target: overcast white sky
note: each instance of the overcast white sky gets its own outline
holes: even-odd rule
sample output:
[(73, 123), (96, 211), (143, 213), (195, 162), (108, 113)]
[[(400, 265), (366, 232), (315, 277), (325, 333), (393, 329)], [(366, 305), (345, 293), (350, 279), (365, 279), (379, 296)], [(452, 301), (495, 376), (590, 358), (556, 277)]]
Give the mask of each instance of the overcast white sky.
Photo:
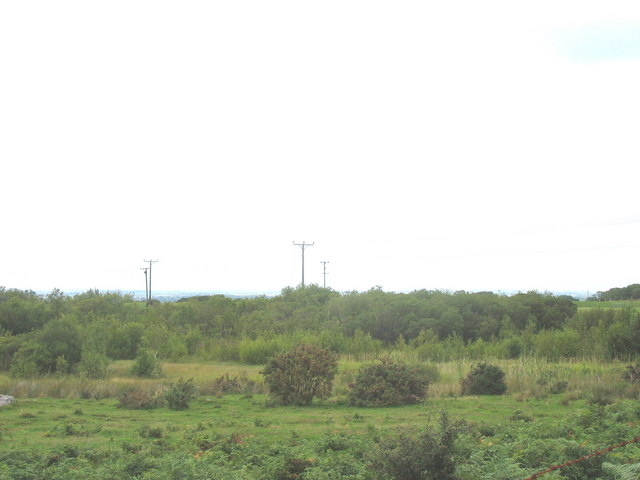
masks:
[(306, 282), (322, 284), (322, 260), (328, 261), (327, 285), (337, 290), (365, 290), (377, 285), (386, 290), (440, 289), (489, 290), (602, 290), (640, 281), (640, 213), (638, 195), (640, 162), (640, 4), (636, 1), (331, 1), (35, 1), (0, 2), (0, 286), (24, 289), (144, 290), (143, 259), (159, 259), (153, 270), (153, 289), (273, 291), (300, 283), (301, 250), (293, 242), (316, 242), (306, 250)]

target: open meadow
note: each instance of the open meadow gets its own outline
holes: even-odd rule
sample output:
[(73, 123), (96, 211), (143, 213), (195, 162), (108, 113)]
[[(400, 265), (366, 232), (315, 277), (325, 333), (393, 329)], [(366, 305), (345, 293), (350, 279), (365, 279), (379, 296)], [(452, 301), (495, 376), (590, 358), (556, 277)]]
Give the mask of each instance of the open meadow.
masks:
[(149, 480), (337, 480), (523, 480), (564, 462), (579, 461), (545, 473), (544, 479), (637, 480), (640, 469), (640, 363), (640, 316), (636, 302), (576, 302), (569, 297), (529, 292), (506, 296), (489, 293), (423, 291), (401, 294), (375, 290), (343, 293), (311, 286), (286, 290), (274, 298), (231, 299), (218, 295), (145, 305), (119, 293), (91, 291), (68, 298), (57, 291), (44, 298), (32, 292), (0, 289), (0, 393), (15, 396), (15, 403), (0, 408), (0, 480), (138, 479)]
[[(0, 440), (2, 464), (0, 478), (79, 478), (91, 471), (92, 478), (265, 478), (282, 479), (305, 478), (382, 478), (370, 467), (381, 437), (423, 428), (436, 429), (443, 412), (458, 426), (458, 478), (523, 478), (550, 465), (638, 436), (640, 416), (637, 391), (622, 380), (623, 362), (573, 361), (554, 363), (538, 359), (495, 360), (506, 373), (507, 395), (461, 395), (460, 383), (474, 362), (462, 360), (436, 364), (439, 374), (424, 401), (413, 405), (371, 408), (349, 406), (347, 389), (359, 367), (373, 360), (345, 356), (339, 363), (333, 394), (308, 406), (278, 406), (269, 401), (260, 367), (226, 363), (162, 363), (162, 378), (143, 379), (130, 376), (131, 361), (117, 361), (110, 368), (108, 379), (90, 380), (69, 375), (22, 379), (0, 376), (0, 390), (16, 396), (15, 404), (0, 409)], [(158, 393), (181, 378), (192, 378), (198, 389), (197, 396), (185, 410), (173, 410), (164, 406), (146, 409), (123, 408), (118, 399), (123, 392), (135, 388)], [(640, 461), (640, 449), (630, 444), (612, 458), (634, 464)], [(412, 362), (411, 354), (395, 352), (395, 356)], [(32, 476), (18, 477), (15, 470), (20, 469)], [(588, 478), (559, 476), (555, 472), (546, 478)], [(500, 464), (504, 476), (494, 476)]]

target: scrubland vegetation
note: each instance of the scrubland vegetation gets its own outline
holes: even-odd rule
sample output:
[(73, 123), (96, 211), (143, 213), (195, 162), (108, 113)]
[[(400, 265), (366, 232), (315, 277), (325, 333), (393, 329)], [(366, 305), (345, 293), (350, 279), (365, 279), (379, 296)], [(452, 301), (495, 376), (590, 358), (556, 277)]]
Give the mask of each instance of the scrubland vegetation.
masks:
[[(509, 297), (487, 293), (417, 291), (405, 295), (377, 290), (343, 293), (312, 286), (285, 290), (275, 298), (232, 299), (220, 296), (190, 298), (174, 303), (145, 305), (119, 293), (91, 291), (69, 298), (56, 290), (44, 299), (30, 291), (0, 289), (0, 393), (15, 395), (16, 403), (0, 409), (0, 478), (289, 479), (524, 479), (538, 471), (638, 436), (640, 379), (640, 317), (633, 302), (602, 308), (607, 302), (575, 302), (570, 298), (530, 292)], [(640, 448), (636, 443), (544, 475), (544, 479), (600, 479), (639, 478)]]

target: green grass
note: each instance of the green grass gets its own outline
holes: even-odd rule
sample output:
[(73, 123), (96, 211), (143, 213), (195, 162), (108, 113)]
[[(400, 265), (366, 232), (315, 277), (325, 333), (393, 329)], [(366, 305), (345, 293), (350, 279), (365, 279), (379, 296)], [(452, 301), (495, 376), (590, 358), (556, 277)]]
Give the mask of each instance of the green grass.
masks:
[[(86, 381), (76, 377), (49, 377), (26, 380), (0, 376), (0, 392), (21, 393), (14, 404), (0, 408), (0, 456), (9, 463), (0, 462), (0, 478), (18, 478), (11, 475), (29, 467), (35, 476), (20, 476), (28, 479), (132, 478), (127, 471), (147, 465), (153, 480), (201, 478), (194, 472), (220, 470), (219, 475), (205, 478), (238, 479), (292, 478), (281, 469), (304, 458), (333, 474), (309, 478), (354, 478), (376, 480), (375, 471), (364, 477), (342, 477), (340, 472), (352, 468), (361, 472), (370, 468), (367, 453), (376, 446), (376, 438), (388, 437), (396, 430), (435, 424), (443, 411), (453, 420), (465, 420), (467, 432), (460, 437), (462, 452), (456, 460), (467, 473), (463, 480), (477, 480), (480, 471), (502, 468), (500, 461), (513, 458), (511, 468), (518, 468), (518, 479), (578, 455), (564, 452), (561, 447), (571, 441), (587, 452), (633, 438), (638, 415), (618, 421), (615, 412), (599, 423), (603, 411), (589, 405), (589, 398), (598, 388), (615, 400), (622, 396), (620, 373), (625, 366), (618, 362), (579, 361), (554, 363), (538, 358), (495, 361), (507, 372), (508, 394), (500, 396), (459, 396), (459, 384), (473, 363), (465, 360), (437, 364), (442, 375), (422, 404), (387, 408), (358, 408), (347, 405), (347, 384), (362, 363), (350, 358), (341, 362), (334, 395), (307, 407), (272, 406), (266, 394), (223, 394), (212, 387), (212, 380), (226, 374), (252, 380), (261, 389), (260, 366), (251, 367), (219, 363), (163, 363), (165, 377), (158, 379), (135, 379), (127, 373), (132, 362), (115, 362), (110, 379)], [(130, 410), (118, 407), (117, 392), (132, 386), (153, 390), (167, 385), (179, 378), (193, 378), (201, 393), (185, 411), (166, 409)], [(619, 463), (635, 463), (640, 453), (634, 446), (609, 457)], [(520, 468), (517, 457), (532, 448), (534, 462)], [(567, 392), (559, 394), (548, 393), (556, 382), (567, 382)], [(640, 396), (637, 388), (632, 399), (624, 402), (628, 411), (640, 412), (634, 405)], [(328, 442), (344, 446), (345, 451), (327, 450)], [(102, 393), (93, 399), (78, 398), (80, 393), (88, 394)], [(552, 442), (554, 451), (547, 452), (547, 443)], [(486, 450), (486, 456), (473, 455)], [(170, 476), (165, 469), (174, 468)]]
[[(53, 376), (30, 379), (15, 379), (4, 373), (0, 375), (0, 392), (20, 398), (91, 398), (96, 399), (117, 398), (124, 389), (135, 387), (151, 390), (168, 385), (180, 378), (187, 379), (192, 378), (204, 396), (217, 393), (215, 380), (225, 374), (231, 377), (238, 377), (253, 383), (252, 393), (265, 393), (264, 381), (260, 373), (263, 367), (219, 362), (185, 363), (162, 363), (164, 377), (156, 379), (143, 379), (130, 376), (131, 361), (116, 361), (110, 367), (110, 378), (98, 380), (82, 379), (76, 376)], [(515, 360), (491, 359), (486, 360), (501, 367), (505, 372), (509, 393), (529, 397), (541, 396), (554, 382), (568, 381), (568, 389), (581, 397), (595, 386), (605, 384), (614, 390), (624, 389), (621, 377), (625, 369), (626, 362), (614, 361), (605, 362), (593, 359), (571, 360), (554, 362), (532, 356)], [(460, 383), (477, 361), (462, 359), (453, 361), (436, 363), (440, 375), (437, 382), (429, 387), (430, 397), (460, 396)], [(334, 385), (334, 396), (339, 400), (344, 400), (348, 394), (348, 385), (352, 382), (359, 367), (374, 358), (364, 361), (346, 357), (339, 362), (339, 370)], [(401, 359), (410, 362), (420, 362), (412, 352), (401, 352)]]
[(575, 303), (579, 310), (586, 309), (600, 308), (600, 309), (623, 308), (629, 307), (636, 308), (640, 308), (640, 300), (618, 300), (616, 301), (579, 301), (575, 302)]
[[(50, 447), (62, 444), (92, 445), (97, 448), (119, 448), (124, 443), (148, 443), (154, 439), (140, 434), (141, 429), (160, 429), (163, 442), (178, 450), (197, 450), (193, 431), (199, 429), (200, 434), (256, 439), (275, 442), (297, 437), (314, 440), (329, 432), (362, 433), (376, 429), (386, 429), (423, 423), (445, 410), (455, 418), (498, 425), (508, 423), (515, 412), (541, 425), (553, 425), (586, 406), (589, 396), (598, 389), (615, 398), (629, 396), (621, 376), (625, 364), (618, 362), (577, 361), (552, 363), (540, 358), (495, 361), (506, 373), (508, 394), (503, 396), (460, 397), (460, 380), (471, 370), (472, 360), (439, 363), (440, 379), (430, 387), (429, 397), (423, 404), (391, 408), (354, 408), (347, 405), (348, 385), (361, 363), (349, 358), (341, 362), (332, 397), (309, 407), (269, 407), (264, 390), (260, 371), (263, 367), (221, 363), (166, 363), (162, 365), (165, 377), (158, 379), (140, 379), (129, 376), (130, 361), (115, 362), (111, 368), (112, 377), (104, 380), (84, 380), (77, 377), (48, 377), (33, 379), (15, 379), (0, 374), (0, 391), (17, 397), (16, 404), (0, 409), (0, 445)], [(165, 408), (146, 410), (129, 410), (118, 407), (118, 393), (133, 386), (154, 391), (180, 378), (193, 378), (201, 394), (186, 411), (175, 411)], [(214, 388), (214, 379), (224, 374), (254, 381), (253, 395), (222, 394)], [(550, 395), (551, 387), (558, 382), (567, 382), (567, 393)]]
[(118, 448), (124, 443), (143, 443), (151, 441), (144, 432), (151, 429), (162, 432), (161, 438), (174, 449), (194, 452), (198, 450), (197, 444), (189, 441), (190, 434), (198, 430), (209, 434), (277, 442), (296, 437), (314, 440), (329, 432), (342, 432), (350, 434), (362, 434), (373, 429), (389, 429), (410, 425), (422, 424), (436, 418), (440, 412), (447, 411), (452, 417), (470, 421), (497, 424), (507, 423), (517, 410), (542, 425), (556, 423), (584, 406), (584, 400), (562, 405), (562, 394), (518, 403), (512, 395), (429, 399), (424, 404), (391, 408), (358, 408), (332, 403), (316, 403), (308, 407), (269, 407), (263, 394), (248, 398), (241, 395), (226, 395), (221, 397), (200, 397), (185, 411), (175, 411), (164, 408), (148, 410), (128, 410), (117, 407), (117, 400), (47, 399), (20, 399), (14, 405), (0, 409), (1, 444), (24, 447), (38, 447), (51, 448), (61, 444), (91, 445), (96, 448)]

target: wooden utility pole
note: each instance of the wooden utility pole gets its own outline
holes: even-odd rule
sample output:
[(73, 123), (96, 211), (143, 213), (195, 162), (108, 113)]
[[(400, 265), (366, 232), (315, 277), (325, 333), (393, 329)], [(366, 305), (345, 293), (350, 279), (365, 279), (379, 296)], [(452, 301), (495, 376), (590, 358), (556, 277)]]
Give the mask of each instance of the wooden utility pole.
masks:
[(149, 268), (148, 267), (144, 267), (140, 269), (144, 271), (145, 279), (145, 301), (148, 305), (149, 301), (149, 295), (148, 276), (148, 272)]
[(304, 239), (302, 243), (296, 243), (294, 240), (293, 244), (301, 247), (302, 253), (302, 275), (301, 286), (303, 289), (305, 285), (304, 282), (304, 252), (306, 247), (313, 246), (315, 242), (309, 243), (305, 243)]
[(330, 262), (326, 261), (321, 261), (320, 263), (324, 264), (323, 265), (323, 288), (326, 288), (326, 276), (328, 272), (326, 270), (326, 264)]
[[(157, 262), (159, 260), (146, 260), (146, 259), (143, 261), (149, 263), (148, 272), (148, 280), (147, 301), (147, 305), (151, 304), (152, 294), (151, 284), (152, 280), (152, 264)], [(147, 274), (147, 268), (145, 268), (145, 278)]]

